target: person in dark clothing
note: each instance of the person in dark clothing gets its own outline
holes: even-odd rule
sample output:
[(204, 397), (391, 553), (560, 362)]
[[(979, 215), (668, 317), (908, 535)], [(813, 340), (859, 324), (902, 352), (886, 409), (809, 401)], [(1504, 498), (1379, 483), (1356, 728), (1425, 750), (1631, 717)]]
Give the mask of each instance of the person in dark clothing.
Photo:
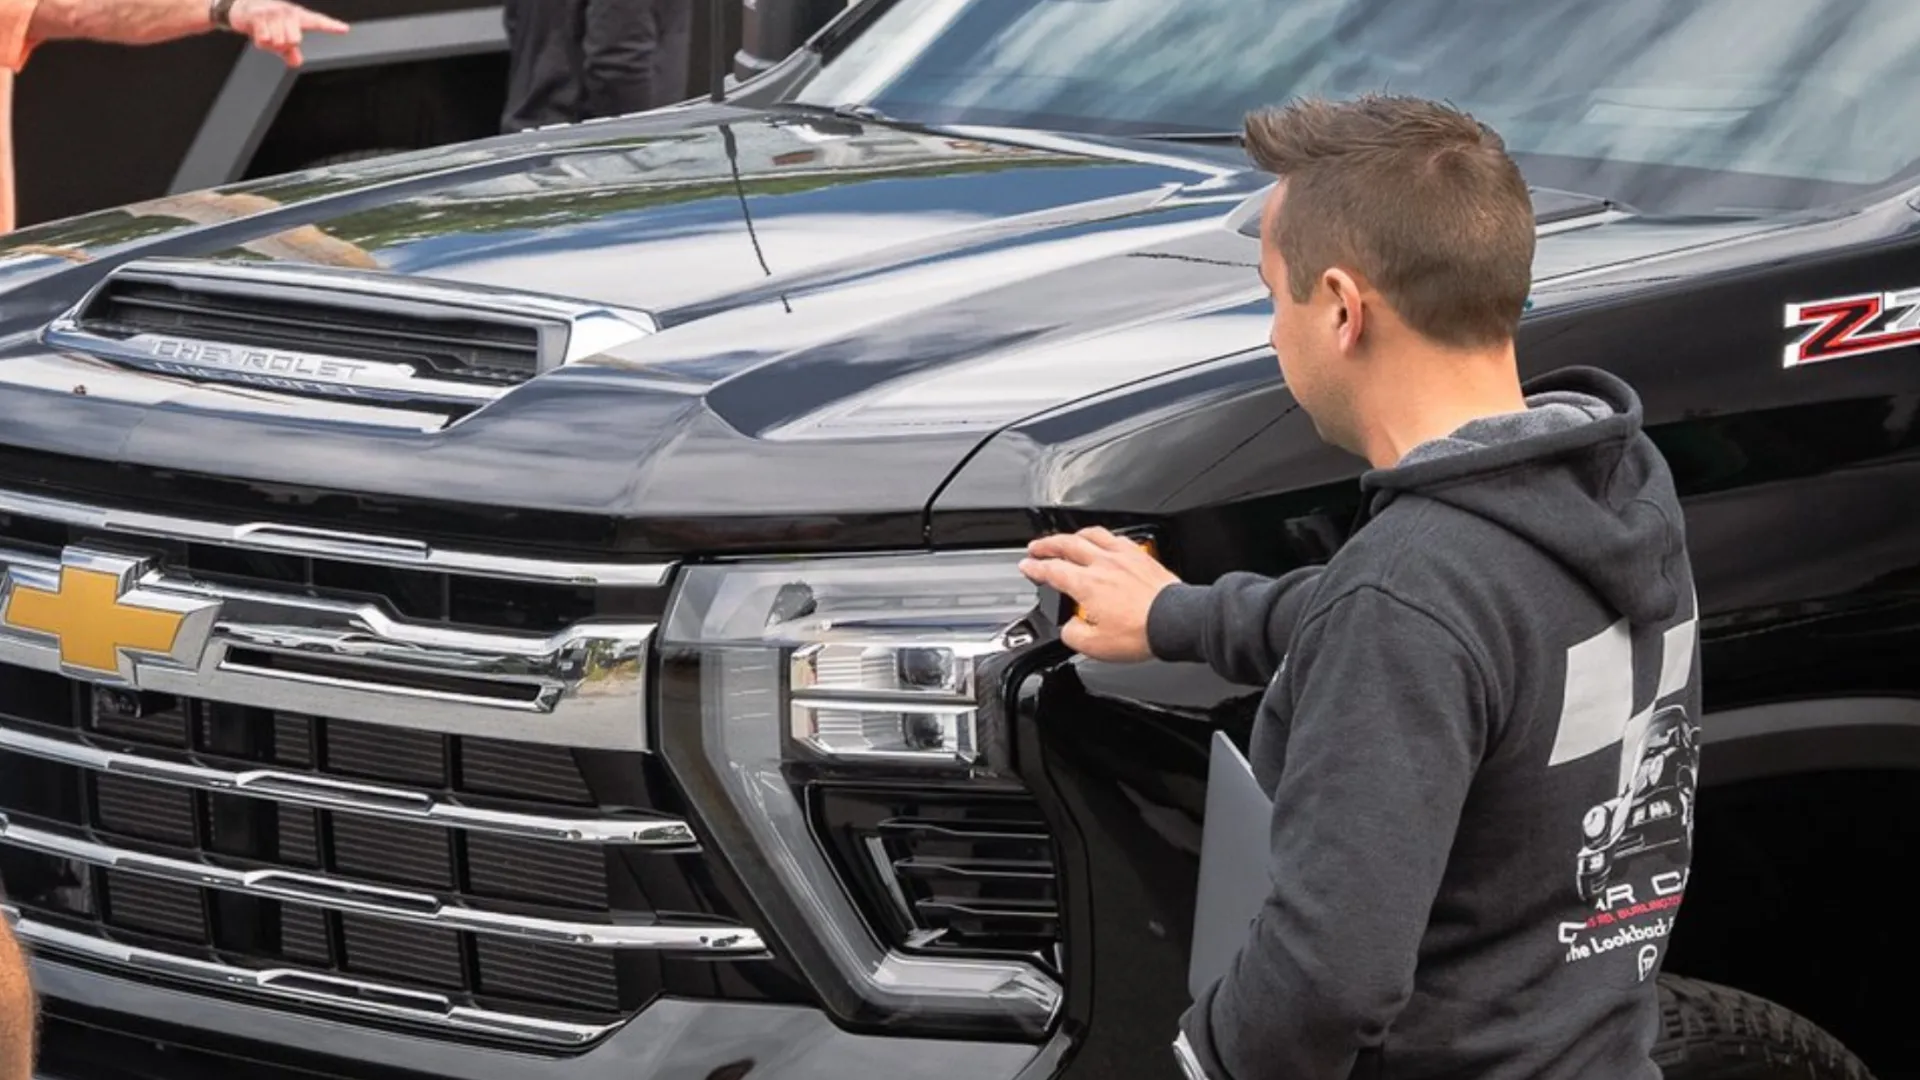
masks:
[(1022, 569), (1080, 604), (1062, 639), (1092, 659), (1204, 661), (1232, 680), (1266, 686), (1248, 754), (1258, 781), (1273, 798), (1271, 895), (1230, 968), (1184, 1015), (1174, 1048), (1187, 1075), (1215, 1080), (1466, 1077), (1482, 1080), (1656, 1080), (1657, 975), (1690, 872), (1700, 699), (1694, 587), (1676, 492), (1666, 463), (1644, 433), (1641, 401), (1619, 377), (1575, 367), (1521, 385), (1512, 341), (1530, 286), (1535, 224), (1526, 185), (1497, 135), (1454, 109), (1415, 99), (1373, 96), (1342, 103), (1307, 101), (1250, 117), (1245, 142), (1256, 164), (1280, 177), (1264, 209), (1261, 273), (1275, 300), (1272, 341), (1289, 388), (1325, 440), (1365, 458), (1363, 520), (1329, 562), (1271, 578), (1233, 572), (1208, 586), (1186, 585), (1135, 544), (1098, 528), (1035, 540)]
[(643, 111), (678, 102), (687, 96), (692, 0), (507, 0), (503, 12), (509, 44), (509, 87), (502, 128), (509, 132)]

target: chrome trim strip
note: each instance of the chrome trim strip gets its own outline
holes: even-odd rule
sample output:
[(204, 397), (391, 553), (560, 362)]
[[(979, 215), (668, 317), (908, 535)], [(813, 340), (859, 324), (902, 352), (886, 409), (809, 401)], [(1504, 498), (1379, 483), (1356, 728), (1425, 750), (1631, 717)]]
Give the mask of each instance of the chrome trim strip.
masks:
[(116, 509), (0, 489), (0, 512), (80, 527), (207, 544), (320, 559), (335, 559), (422, 571), (590, 586), (662, 586), (674, 571), (674, 563), (597, 563), (446, 550), (425, 542), (299, 525), (277, 525), (260, 521), (246, 525), (226, 525), (128, 509)]
[(549, 919), (450, 905), (433, 894), (275, 868), (246, 871), (117, 848), (57, 832), (15, 823), (0, 813), (0, 842), (42, 854), (186, 885), (230, 891), (446, 929), (590, 947), (737, 955), (765, 953), (761, 937), (751, 928), (713, 923), (666, 924), (653, 921), (602, 923)]
[[(76, 546), (65, 549), (59, 562), (38, 554), (0, 548), (0, 661), (95, 681), (178, 695), (413, 729), (582, 748), (634, 751), (648, 750), (645, 717), (645, 661), (653, 623), (586, 622), (548, 636), (471, 631), (394, 619), (377, 605), (214, 585), (153, 569), (149, 560)], [(60, 638), (14, 624), (18, 589), (55, 593), (68, 570), (117, 573), (122, 583), (112, 612), (146, 609), (173, 612), (182, 620), (167, 654), (117, 648), (117, 673), (63, 663)]]
[(497, 578), (572, 585), (657, 587), (666, 583), (674, 567), (672, 563), (585, 562), (499, 555), (437, 548), (426, 542), (299, 526), (264, 523), (231, 525), (111, 508), (0, 489), (0, 513), (15, 514), (85, 528), (317, 558), (331, 558), (389, 566)]
[(499, 398), (504, 388), (432, 378), (421, 374), (410, 365), (375, 361), (307, 350), (253, 348), (203, 337), (138, 333), (122, 338), (94, 334), (63, 318), (49, 325), (41, 335), (43, 344), (61, 352), (74, 352), (144, 370), (174, 376), (232, 381), (275, 389), (367, 402), (479, 406)]
[(430, 823), (458, 829), (561, 842), (692, 849), (697, 841), (692, 828), (682, 820), (666, 817), (570, 817), (481, 809), (450, 803), (423, 792), (328, 777), (264, 769), (239, 772), (211, 768), (128, 751), (105, 750), (68, 739), (51, 738), (0, 726), (0, 750), (89, 770), (213, 792), (237, 794), (285, 803), (397, 821)]
[(26, 917), (16, 908), (0, 904), (0, 916), (6, 917), (18, 939), (39, 953), (66, 956), (230, 990), (238, 990), (284, 1000), (465, 1033), (572, 1047), (593, 1043), (617, 1028), (617, 1024), (577, 1024), (454, 1004), (443, 995), (326, 974), (286, 968), (254, 969), (226, 965), (123, 944), (61, 928)]

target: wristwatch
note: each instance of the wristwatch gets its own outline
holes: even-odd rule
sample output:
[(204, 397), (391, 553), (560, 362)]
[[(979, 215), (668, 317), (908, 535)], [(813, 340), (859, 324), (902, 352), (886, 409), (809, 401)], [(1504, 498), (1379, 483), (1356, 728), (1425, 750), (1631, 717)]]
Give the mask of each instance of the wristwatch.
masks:
[(225, 30), (234, 30), (231, 20), (231, 10), (238, 0), (211, 0), (209, 12), (211, 22), (214, 27)]

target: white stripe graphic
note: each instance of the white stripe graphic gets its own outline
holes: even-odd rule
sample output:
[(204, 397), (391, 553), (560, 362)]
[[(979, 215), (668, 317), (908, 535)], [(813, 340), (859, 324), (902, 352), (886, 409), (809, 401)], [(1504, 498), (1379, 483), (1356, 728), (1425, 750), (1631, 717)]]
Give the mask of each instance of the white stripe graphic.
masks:
[(1656, 700), (1664, 699), (1685, 689), (1691, 677), (1695, 643), (1697, 632), (1697, 619), (1690, 618), (1669, 628), (1663, 635), (1663, 659)]
[(1548, 766), (1581, 758), (1619, 743), (1626, 732), (1632, 713), (1633, 689), (1632, 638), (1629, 623), (1624, 618), (1593, 637), (1568, 648), (1564, 704)]

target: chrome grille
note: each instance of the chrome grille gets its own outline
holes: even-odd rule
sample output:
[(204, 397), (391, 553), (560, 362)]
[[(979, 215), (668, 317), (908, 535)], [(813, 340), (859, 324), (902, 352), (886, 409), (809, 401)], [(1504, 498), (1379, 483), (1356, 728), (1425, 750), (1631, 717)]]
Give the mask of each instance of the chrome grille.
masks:
[[(106, 683), (133, 683), (157, 695), (110, 719), (123, 735), (162, 734), (183, 741), (182, 716), (169, 711), (175, 697), (198, 697), (279, 711), (312, 712), (389, 727), (487, 735), (522, 741), (617, 750), (645, 749), (640, 709), (644, 661), (653, 621), (587, 618), (548, 632), (507, 632), (456, 621), (450, 604), (439, 618), (399, 617), (385, 597), (312, 585), (267, 587), (233, 582), (197, 570), (190, 551), (171, 561), (164, 549), (147, 549), (121, 536), (95, 534), (50, 551), (0, 545), (0, 567), (6, 574), (5, 626), (0, 626), (0, 662), (49, 671), (75, 670), (53, 623), (34, 623), (24, 605), (47, 609), (72, 580), (114, 575), (120, 579), (117, 604), (131, 610), (160, 610), (181, 620), (171, 651), (119, 649), (113, 670), (88, 669), (90, 676)], [(307, 577), (320, 577), (320, 567), (310, 562)]]
[[(766, 956), (761, 939), (680, 865), (698, 850), (693, 832), (671, 806), (652, 806), (641, 679), (663, 571), (585, 563), (535, 581), (500, 576), (517, 562), (431, 550), (412, 567), (382, 563), (405, 545), (317, 538), (314, 553), (245, 547), (248, 534), (291, 548), (300, 532), (124, 516), (0, 491), (0, 905), (23, 939), (47, 956), (442, 1032), (564, 1047), (590, 1043), (661, 992), (674, 965)], [(173, 638), (117, 648), (110, 667), (34, 621), (79, 580), (96, 589), (110, 571), (122, 602), (179, 615)], [(536, 692), (509, 716), (474, 684), (535, 686)], [(404, 597), (327, 586), (399, 573)], [(269, 657), (334, 665), (264, 663), (233, 647), (237, 641)], [(38, 590), (40, 607), (17, 607), (22, 590)], [(309, 616), (352, 613), (327, 628)]]

